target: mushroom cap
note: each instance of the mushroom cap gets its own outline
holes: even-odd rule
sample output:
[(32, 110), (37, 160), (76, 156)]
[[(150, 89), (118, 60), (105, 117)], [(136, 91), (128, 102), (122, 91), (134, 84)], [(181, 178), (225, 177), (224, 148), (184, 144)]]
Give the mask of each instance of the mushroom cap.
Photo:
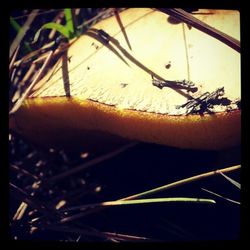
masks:
[[(59, 61), (37, 85), (32, 93), (15, 115), (11, 123), (11, 127), (35, 141), (57, 140), (60, 136), (68, 139), (87, 138), (87, 142), (104, 138), (119, 137), (183, 148), (216, 150), (240, 144), (241, 111), (236, 104), (240, 97), (240, 54), (220, 41), (200, 31), (181, 22), (175, 22), (167, 15), (154, 9), (132, 8), (119, 13), (123, 29), (119, 24), (115, 16), (100, 21), (79, 38), (75, 40)], [(201, 10), (196, 13), (195, 17), (223, 32), (239, 40), (240, 32), (239, 13), (235, 11), (223, 10)], [(188, 109), (188, 102), (216, 92), (221, 87), (224, 95), (206, 109), (200, 112), (193, 112)], [(191, 82), (196, 87), (195, 91), (182, 85)], [(209, 104), (210, 100), (206, 99), (203, 104)], [(164, 85), (158, 88), (155, 83)], [(59, 130), (64, 133), (58, 135)]]

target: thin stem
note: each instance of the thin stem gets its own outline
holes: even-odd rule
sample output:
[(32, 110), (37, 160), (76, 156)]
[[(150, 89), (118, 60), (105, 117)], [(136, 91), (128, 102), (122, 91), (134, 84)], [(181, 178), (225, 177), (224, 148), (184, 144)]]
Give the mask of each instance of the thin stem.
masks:
[(12, 70), (12, 69), (14, 65), (14, 63), (15, 61), (20, 48), (20, 45), (18, 45), (15, 51), (10, 63), (9, 68), (10, 74)]
[(31, 13), (23, 15), (18, 16), (13, 18), (13, 19), (18, 20), (16, 19), (21, 19), (30, 15), (38, 15), (36, 16), (43, 15), (47, 15), (48, 13), (57, 12), (62, 10), (64, 9), (54, 9), (56, 10), (41, 11), (39, 11), (41, 12), (36, 14), (32, 13)]
[(52, 56), (54, 51), (52, 50), (49, 54), (44, 63), (42, 67), (36, 76), (33, 81), (23, 94), (22, 96), (17, 102), (12, 109), (9, 114), (12, 115), (19, 109), (26, 97), (27, 97), (34, 86), (40, 78), (45, 69), (51, 60)]
[(241, 184), (231, 178), (226, 175), (222, 173), (219, 173), (231, 183), (239, 189), (241, 189)]
[(12, 183), (10, 183), (10, 190), (11, 194), (17, 198), (17, 199), (22, 201), (24, 202), (33, 208), (45, 213), (48, 214), (48, 211), (44, 205), (40, 204), (40, 202), (35, 200), (34, 197), (33, 197), (28, 194), (23, 190)]
[(27, 203), (23, 202), (22, 201), (16, 212), (14, 216), (13, 215), (13, 220), (21, 220), (28, 206)]
[[(36, 16), (39, 10), (36, 9), (31, 12), (32, 13), (28, 16), (27, 20), (23, 26), (19, 31), (16, 37), (12, 43), (10, 47), (10, 51), (9, 56), (11, 58), (14, 52), (18, 46), (20, 44), (26, 33), (29, 29), (31, 24)], [(18, 28), (17, 26), (14, 27)]]
[(11, 163), (10, 168), (15, 171), (20, 172), (25, 175), (30, 177), (36, 180), (38, 180), (40, 179), (36, 176), (32, 174), (26, 170), (18, 167), (18, 166), (12, 164)]
[(103, 233), (96, 230), (87, 230), (79, 228), (68, 227), (58, 226), (45, 226), (42, 228), (49, 230), (57, 231), (62, 232), (75, 233), (84, 235), (93, 236), (95, 237), (107, 239), (108, 237)]
[(223, 196), (211, 191), (204, 188), (200, 188), (203, 190), (209, 193), (221, 198), (233, 203), (240, 205), (241, 203), (237, 201), (231, 199)]
[[(54, 18), (53, 22), (60, 24), (61, 24), (62, 21), (65, 15), (66, 14), (62, 11), (63, 12), (59, 12), (59, 14)], [(52, 29), (51, 32), (50, 32), (48, 37), (50, 40), (53, 39), (56, 33), (56, 30), (54, 29)]]
[(114, 12), (115, 16), (119, 26), (122, 32), (126, 42), (130, 50), (132, 50), (131, 44), (130, 44), (127, 33), (126, 34), (126, 30), (121, 20), (119, 13), (119, 12), (115, 7)]
[(120, 240), (131, 240), (135, 241), (142, 240), (151, 240), (151, 239), (144, 237), (131, 235), (127, 235), (118, 233), (104, 232), (102, 232), (106, 235), (113, 238)]
[(84, 235), (92, 236), (100, 238), (108, 239), (127, 240), (139, 241), (140, 240), (149, 240), (149, 238), (138, 236), (121, 234), (119, 233), (105, 232), (101, 232), (91, 228), (85, 229), (81, 228), (77, 228), (61, 226), (46, 226), (43, 228), (50, 230), (60, 231), (63, 232), (74, 233)]
[[(19, 32), (22, 32), (22, 27), (17, 23), (13, 17), (10, 17), (10, 25), (14, 28), (18, 35)], [(31, 52), (32, 50), (28, 43), (26, 42), (24, 42), (24, 45), (27, 52)], [(21, 44), (17, 45), (20, 46), (20, 45)]]
[[(241, 165), (238, 165), (234, 166), (209, 172), (198, 175), (168, 184), (154, 189), (137, 194), (130, 196), (117, 200), (118, 202), (121, 201), (137, 199), (144, 197), (148, 195), (152, 194), (178, 186), (208, 177), (219, 174), (222, 172), (224, 173), (233, 171), (239, 169), (240, 169)], [(78, 219), (86, 216), (90, 214), (98, 212), (102, 210), (107, 207), (97, 207), (90, 210), (84, 211), (82, 212), (69, 217), (63, 218), (60, 222), (60, 223), (64, 223)]]
[(189, 53), (187, 39), (185, 29), (184, 23), (182, 23), (183, 36), (184, 40), (185, 51), (187, 66), (187, 78), (189, 82), (191, 78), (190, 75), (190, 68), (189, 57)]
[(145, 199), (127, 200), (121, 201), (123, 200), (109, 201), (104, 202), (82, 205), (59, 210), (62, 212), (68, 211), (81, 210), (97, 207), (114, 206), (133, 205), (139, 204), (141, 205), (153, 203), (177, 202), (181, 202), (200, 203), (215, 203), (215, 201), (211, 199), (194, 198), (180, 197), (173, 197), (169, 198), (159, 198)]
[(176, 8), (172, 9), (164, 8), (159, 8), (159, 10), (180, 20), (188, 24), (189, 24), (195, 28), (221, 41), (237, 51), (238, 52), (240, 52), (240, 41), (214, 28), (202, 21), (192, 16), (192, 15), (185, 11), (181, 9)]
[(79, 30), (82, 29), (99, 18), (100, 18), (105, 15), (109, 14), (113, 12), (113, 10), (114, 9), (110, 8), (109, 9), (99, 12), (97, 15), (83, 22), (83, 24), (82, 24), (77, 27)]
[(182, 185), (188, 183), (199, 180), (205, 178), (222, 173), (230, 172), (235, 170), (240, 169), (241, 165), (237, 165), (235, 166), (234, 166), (226, 168), (213, 171), (205, 173), (188, 178), (177, 181), (160, 187), (153, 189), (137, 194), (133, 195), (120, 199), (121, 200), (129, 200), (141, 198), (149, 195), (157, 193), (161, 191), (164, 191), (168, 189)]

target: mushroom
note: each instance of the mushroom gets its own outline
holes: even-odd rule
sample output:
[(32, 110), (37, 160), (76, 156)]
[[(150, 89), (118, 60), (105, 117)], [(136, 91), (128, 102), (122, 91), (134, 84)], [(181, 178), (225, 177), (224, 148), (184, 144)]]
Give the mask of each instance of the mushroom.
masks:
[[(11, 128), (35, 142), (45, 145), (58, 144), (76, 145), (77, 141), (87, 146), (94, 142), (102, 147), (111, 142), (116, 145), (124, 143), (128, 140), (133, 140), (161, 144), (174, 147), (195, 149), (216, 150), (234, 146), (240, 143), (241, 111), (239, 105), (240, 101), (240, 54), (226, 44), (207, 34), (182, 22), (171, 23), (168, 15), (156, 9), (140, 8), (125, 9), (120, 14), (120, 25), (115, 16), (108, 18), (97, 23), (74, 42), (56, 64), (37, 85), (18, 111), (11, 117), (10, 124)], [(199, 10), (194, 17), (236, 39), (240, 40), (240, 29), (239, 12), (231, 10)], [(171, 61), (171, 67), (165, 67)]]

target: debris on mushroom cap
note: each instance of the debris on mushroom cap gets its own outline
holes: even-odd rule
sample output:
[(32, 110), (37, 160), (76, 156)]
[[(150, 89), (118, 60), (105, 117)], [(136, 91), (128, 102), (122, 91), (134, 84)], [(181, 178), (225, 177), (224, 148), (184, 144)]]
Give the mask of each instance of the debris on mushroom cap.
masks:
[[(158, 143), (180, 147), (201, 148), (219, 148), (239, 143), (240, 133), (240, 111), (236, 102), (240, 97), (240, 54), (220, 41), (194, 28), (190, 29), (184, 22), (172, 23), (167, 15), (154, 9), (131, 8), (120, 13), (120, 19), (126, 31), (126, 39), (115, 17), (111, 17), (96, 24), (75, 42), (62, 57), (60, 62), (39, 82), (40, 88), (35, 90), (17, 115), (17, 119), (21, 125), (22, 116), (27, 118), (31, 114), (39, 120), (35, 121), (37, 127), (40, 123), (60, 126), (67, 126), (71, 128), (105, 131), (128, 138)], [(240, 35), (239, 12), (227, 10), (211, 11), (204, 10), (196, 13), (195, 17), (233, 37), (239, 39)], [(40, 122), (38, 112), (50, 118)], [(71, 98), (66, 98), (66, 88), (70, 93)], [(154, 80), (158, 81), (159, 86), (154, 85)], [(190, 99), (195, 105), (192, 109)], [(171, 61), (171, 67), (165, 67)]]
[[(174, 82), (192, 81), (197, 88), (199, 93), (212, 92), (221, 87), (225, 87), (225, 95), (230, 101), (240, 97), (240, 54), (216, 39), (196, 29), (189, 29), (185, 23), (174, 25), (168, 22), (167, 14), (151, 9), (130, 9), (119, 13), (131, 45), (131, 51), (126, 43), (121, 30), (114, 16), (102, 21), (91, 28), (68, 50), (67, 57), (71, 59), (67, 63), (68, 73), (67, 84), (63, 76), (63, 60), (51, 71), (49, 81), (41, 88), (32, 95), (34, 97), (65, 96), (65, 85), (69, 85), (70, 95), (83, 100), (87, 99), (122, 108), (163, 114), (178, 115), (185, 114), (185, 110), (176, 109), (176, 106), (186, 103), (188, 96), (194, 96), (187, 89), (175, 86)], [(205, 15), (203, 10), (200, 15), (196, 13), (196, 17), (234, 37), (239, 38), (239, 14), (235, 11), (219, 11), (209, 15)], [(173, 81), (173, 85), (160, 89), (155, 87), (152, 83), (151, 74), (161, 79)], [(226, 105), (218, 105), (218, 112), (227, 110)], [(171, 60), (171, 68), (166, 71), (165, 64)], [(103, 39), (106, 35), (109, 39), (107, 44)], [(217, 111), (215, 106), (213, 112)]]

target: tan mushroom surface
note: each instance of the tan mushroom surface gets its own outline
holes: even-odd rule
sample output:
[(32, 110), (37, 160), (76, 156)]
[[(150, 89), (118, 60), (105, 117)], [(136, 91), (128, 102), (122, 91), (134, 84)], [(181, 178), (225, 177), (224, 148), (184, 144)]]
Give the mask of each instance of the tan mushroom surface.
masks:
[[(120, 17), (124, 31), (113, 16), (101, 21), (92, 27), (72, 44), (59, 61), (38, 84), (32, 94), (27, 98), (22, 106), (10, 121), (10, 127), (33, 141), (49, 145), (51, 142), (70, 143), (78, 140), (86, 144), (96, 141), (103, 146), (107, 140), (122, 141), (127, 139), (154, 143), (183, 148), (215, 150), (234, 146), (240, 143), (241, 112), (238, 103), (241, 97), (240, 66), (240, 54), (229, 46), (205, 33), (182, 22), (175, 22), (167, 15), (155, 9), (131, 8), (121, 12)], [(240, 27), (239, 12), (231, 10), (203, 10), (198, 11), (194, 16), (213, 27), (235, 38), (240, 41)], [(211, 105), (208, 99), (195, 109), (189, 102), (208, 95), (219, 94), (219, 98), (215, 97)], [(165, 84), (161, 87), (155, 85)]]

